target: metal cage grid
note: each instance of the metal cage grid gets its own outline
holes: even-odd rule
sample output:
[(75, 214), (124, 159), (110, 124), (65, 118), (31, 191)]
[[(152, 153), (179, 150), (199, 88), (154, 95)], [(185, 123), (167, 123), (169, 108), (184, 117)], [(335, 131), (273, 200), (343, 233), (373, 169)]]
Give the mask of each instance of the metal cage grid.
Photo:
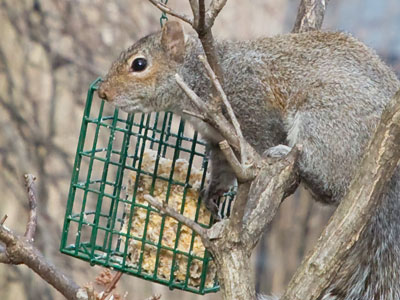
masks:
[[(139, 179), (142, 173), (152, 177), (152, 194), (156, 180), (162, 180), (168, 182), (167, 203), (171, 186), (178, 185), (184, 187), (181, 214), (184, 210), (186, 191), (190, 187), (189, 178), (192, 165), (197, 165), (203, 168), (201, 189), (206, 178), (207, 162), (205, 155), (205, 144), (198, 139), (198, 133), (185, 126), (184, 121), (170, 113), (128, 114), (112, 109), (102, 101), (92, 101), (100, 79), (96, 79), (89, 88), (72, 176), (60, 247), (61, 252), (81, 259), (97, 265), (108, 267), (174, 288), (201, 294), (219, 291), (219, 286), (215, 277), (212, 286), (206, 286), (207, 269), (212, 258), (207, 250), (200, 256), (192, 253), (195, 236), (193, 232), (189, 252), (177, 250), (182, 224), (178, 223), (175, 247), (167, 247), (161, 242), (166, 216), (161, 215), (162, 219), (159, 239), (157, 243), (147, 239), (146, 232), (150, 214), (159, 212), (150, 206), (134, 202), (139, 180), (136, 180), (133, 189), (133, 195), (128, 195), (126, 176), (128, 172), (135, 172)], [(173, 167), (168, 177), (157, 175), (158, 161), (162, 157), (171, 157), (173, 166), (178, 158), (185, 158), (189, 163), (185, 182), (173, 180)], [(131, 217), (127, 216), (127, 208), (131, 216), (135, 209), (146, 209), (147, 213), (143, 236), (135, 236), (131, 234)], [(161, 277), (157, 272), (160, 250), (171, 251), (173, 259), (169, 278)], [(153, 273), (142, 269), (144, 245), (150, 245), (158, 250)], [(143, 154), (147, 148), (158, 152), (153, 172), (149, 173), (141, 168)], [(128, 244), (130, 239), (141, 241), (140, 261), (136, 264), (129, 264)], [(202, 266), (200, 286), (193, 286), (189, 283), (190, 267), (195, 260), (200, 261)], [(176, 255), (187, 257), (186, 280), (177, 280), (174, 275), (176, 268)], [(207, 228), (214, 222), (211, 217), (207, 224), (198, 223)], [(197, 222), (200, 202), (198, 198), (195, 220)], [(121, 232), (125, 222), (129, 222), (127, 232)], [(94, 108), (99, 105), (97, 113)]]

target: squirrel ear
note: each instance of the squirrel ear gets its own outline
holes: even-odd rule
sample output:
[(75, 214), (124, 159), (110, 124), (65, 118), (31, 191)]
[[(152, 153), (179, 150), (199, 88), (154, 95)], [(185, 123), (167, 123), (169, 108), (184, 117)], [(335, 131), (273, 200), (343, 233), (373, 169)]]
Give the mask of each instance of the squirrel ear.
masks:
[(184, 34), (183, 29), (180, 23), (176, 21), (169, 21), (164, 24), (162, 29), (162, 33), (161, 42), (163, 49), (168, 53), (171, 58), (177, 62), (183, 62), (185, 51), (185, 38)]

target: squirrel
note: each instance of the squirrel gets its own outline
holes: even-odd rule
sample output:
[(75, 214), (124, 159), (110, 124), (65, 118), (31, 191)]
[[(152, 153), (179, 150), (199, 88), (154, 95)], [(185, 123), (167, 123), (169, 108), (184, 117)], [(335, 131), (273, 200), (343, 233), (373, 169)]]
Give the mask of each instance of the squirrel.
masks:
[[(344, 196), (369, 140), (378, 124), (385, 105), (400, 88), (400, 82), (391, 69), (382, 62), (375, 52), (356, 39), (343, 33), (312, 31), (304, 33), (294, 33), (248, 41), (216, 41), (217, 55), (223, 71), (223, 87), (238, 119), (246, 139), (261, 155), (285, 155), (295, 144), (302, 144), (302, 149), (298, 163), (301, 180), (317, 200), (336, 206)], [(185, 114), (184, 110), (199, 113), (176, 83), (174, 74), (178, 73), (203, 101), (210, 101), (212, 87), (197, 57), (203, 52), (200, 42), (195, 36), (186, 35), (178, 22), (168, 21), (160, 31), (142, 38), (121, 55), (113, 64), (98, 90), (99, 96), (127, 112), (137, 112), (172, 111), (188, 120), (209, 144), (212, 171), (209, 189), (206, 196), (213, 201), (235, 178), (217, 145), (223, 139), (214, 129), (200, 119)], [(398, 167), (381, 196), (382, 201), (355, 245), (350, 249), (339, 272), (319, 300), (370, 300), (375, 299), (400, 300), (400, 171)]]

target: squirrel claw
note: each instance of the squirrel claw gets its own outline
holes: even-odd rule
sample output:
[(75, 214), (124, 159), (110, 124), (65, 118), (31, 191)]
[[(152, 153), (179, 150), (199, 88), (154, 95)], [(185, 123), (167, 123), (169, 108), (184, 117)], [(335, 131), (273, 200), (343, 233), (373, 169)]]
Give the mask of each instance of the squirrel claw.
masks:
[(211, 214), (216, 221), (220, 221), (222, 218), (220, 213), (220, 209), (218, 204), (220, 199), (227, 191), (220, 189), (214, 189), (206, 188), (208, 189), (204, 189), (201, 193), (202, 200), (204, 203), (206, 207), (211, 213)]

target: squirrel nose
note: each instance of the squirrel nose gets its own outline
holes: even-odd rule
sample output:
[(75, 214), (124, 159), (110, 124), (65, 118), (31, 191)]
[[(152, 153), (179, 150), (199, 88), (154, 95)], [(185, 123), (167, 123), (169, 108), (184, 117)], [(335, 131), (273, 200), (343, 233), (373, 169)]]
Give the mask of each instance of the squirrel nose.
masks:
[(98, 96), (102, 99), (106, 100), (107, 101), (111, 101), (112, 99), (110, 91), (105, 88), (103, 83), (99, 87), (97, 93), (98, 91)]

